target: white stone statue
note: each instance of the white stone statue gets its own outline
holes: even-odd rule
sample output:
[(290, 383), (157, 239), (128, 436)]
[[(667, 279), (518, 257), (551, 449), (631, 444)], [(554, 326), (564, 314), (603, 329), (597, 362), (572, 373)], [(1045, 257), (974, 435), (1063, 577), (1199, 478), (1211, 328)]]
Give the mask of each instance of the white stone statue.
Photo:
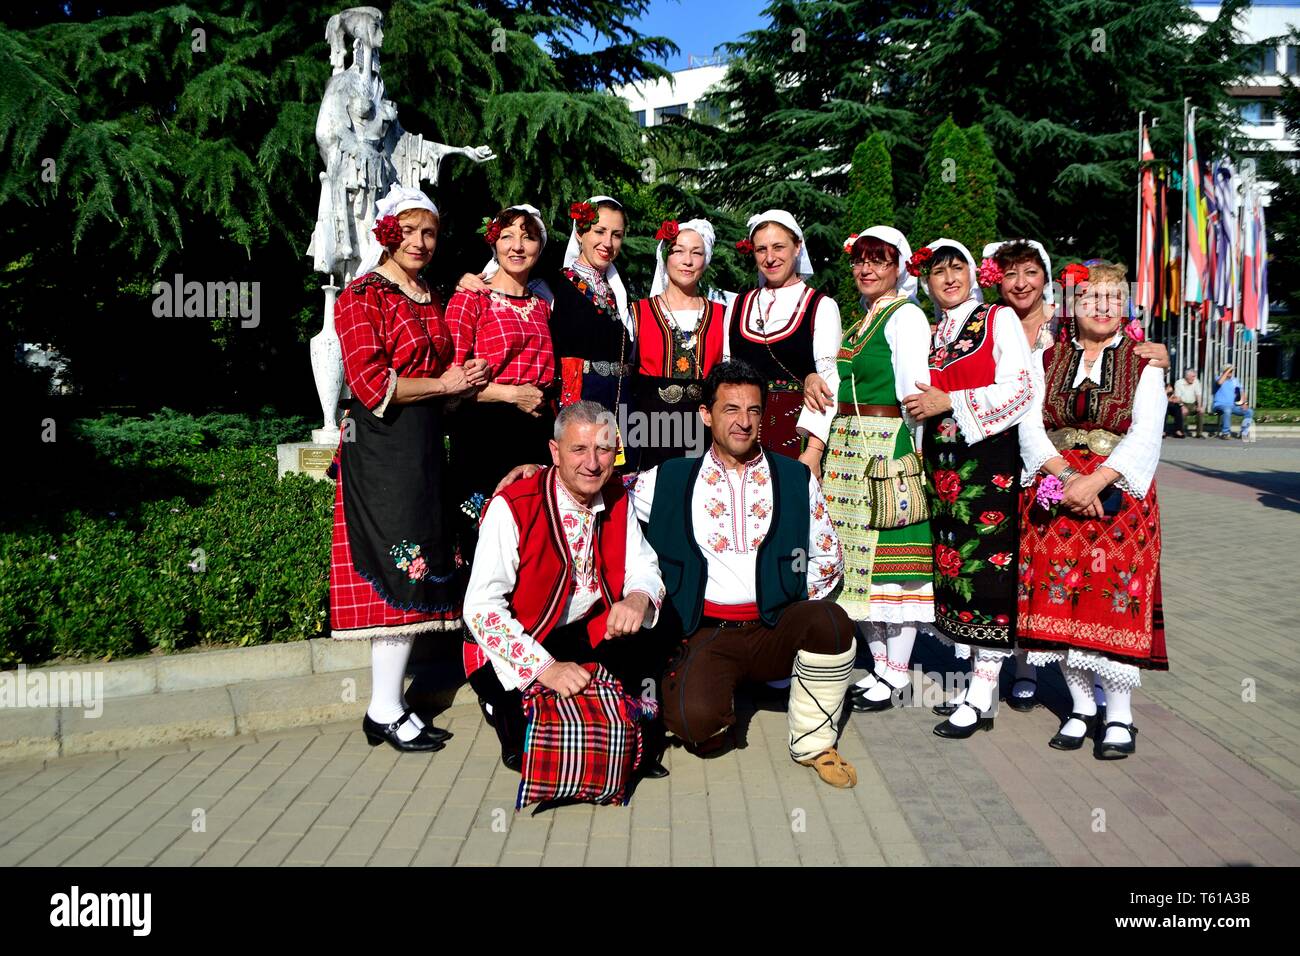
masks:
[[(324, 165), (317, 219), (307, 254), (313, 258), (314, 270), (327, 274), (322, 331), (311, 339), (312, 363), (325, 426), (312, 432), (312, 441), (331, 445), (338, 441), (337, 408), (343, 385), (341, 351), (332, 321), (337, 292), (355, 277), (366, 237), (374, 227), (376, 204), (394, 182), (418, 189), (422, 180), (437, 186), (442, 157), (457, 153), (479, 163), (496, 158), (490, 147), (449, 147), (401, 129), (395, 104), (386, 98), (379, 70), (379, 53), (383, 39), (383, 14), (374, 7), (352, 7), (330, 18), (326, 30), (333, 73), (326, 87), (314, 132)], [(345, 69), (346, 38), (353, 37), (352, 64)]]

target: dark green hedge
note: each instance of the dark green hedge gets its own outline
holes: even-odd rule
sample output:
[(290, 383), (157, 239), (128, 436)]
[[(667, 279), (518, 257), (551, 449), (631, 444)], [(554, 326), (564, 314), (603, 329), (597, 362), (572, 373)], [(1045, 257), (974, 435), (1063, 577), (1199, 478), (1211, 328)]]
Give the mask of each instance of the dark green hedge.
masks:
[(1258, 383), (1258, 396), (1255, 407), (1266, 408), (1300, 408), (1300, 382), (1288, 381), (1272, 378), (1259, 378)]
[[(325, 632), (333, 484), (293, 474), (277, 482), (274, 446), (266, 437), (279, 433), (304, 434), (302, 422), (237, 420), (238, 416), (189, 417), (166, 412), (152, 421), (116, 417), (77, 423), (80, 440), (52, 454), (43, 473), (37, 461), (32, 472), (45, 480), (31, 487), (20, 510), (6, 515), (0, 542), (0, 665), (34, 664), (57, 658), (106, 659), (205, 644), (250, 644), (308, 638)], [(223, 440), (233, 447), (203, 447)]]

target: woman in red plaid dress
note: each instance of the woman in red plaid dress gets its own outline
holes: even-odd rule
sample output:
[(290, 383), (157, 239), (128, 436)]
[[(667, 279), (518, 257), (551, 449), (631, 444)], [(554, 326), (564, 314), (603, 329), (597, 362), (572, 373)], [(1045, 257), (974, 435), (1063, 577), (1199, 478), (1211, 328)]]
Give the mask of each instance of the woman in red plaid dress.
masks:
[(530, 287), (530, 275), (548, 239), (539, 211), (529, 204), (507, 207), (488, 222), (485, 237), (493, 252), (486, 269), (487, 285), (482, 291), (457, 290), (447, 303), (446, 320), (452, 336), (456, 363), (475, 357), (488, 361), (491, 383), (472, 399), (459, 402), (449, 416), (452, 500), (461, 513), (456, 516), (461, 559), (467, 565), (473, 562), (480, 513), (500, 480), (519, 461), (546, 461), (553, 430), (560, 383), (550, 330), (550, 304)]
[(444, 468), (442, 399), (468, 394), (488, 383), (487, 362), (477, 359), (454, 365), (452, 340), (436, 298), (419, 277), (437, 245), (438, 210), (422, 192), (395, 185), (377, 207), (376, 236), (358, 270), (358, 278), (337, 298), (334, 323), (342, 346), (345, 378), (353, 397), (341, 430), (330, 580), (331, 630), (335, 639), (369, 639), (372, 643), (372, 696), (362, 727), (371, 745), (387, 741), (399, 751), (440, 750), (448, 733), (423, 724), (405, 703), (403, 689), (406, 666), (415, 634), (459, 628), (460, 602), (441, 485)]

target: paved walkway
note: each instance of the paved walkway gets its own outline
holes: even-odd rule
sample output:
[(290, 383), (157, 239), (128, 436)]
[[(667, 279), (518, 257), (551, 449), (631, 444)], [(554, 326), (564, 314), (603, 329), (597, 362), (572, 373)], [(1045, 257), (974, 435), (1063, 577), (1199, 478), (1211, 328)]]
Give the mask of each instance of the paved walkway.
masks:
[[(499, 765), (494, 735), (473, 708), (454, 708), (438, 721), (457, 733), (445, 751), (418, 757), (367, 746), (355, 722), (162, 750), (103, 754), (0, 768), (0, 865), (81, 865), (740, 864), (1295, 865), (1300, 863), (1300, 701), (1300, 653), (1289, 637), (1300, 601), (1291, 555), (1300, 532), (1300, 442), (1169, 442), (1159, 479), (1165, 519), (1165, 595), (1172, 671), (1149, 676), (1135, 701), (1139, 754), (1125, 761), (1098, 762), (1086, 750), (1062, 754), (1045, 746), (1067, 701), (1060, 675), (1049, 673), (1042, 689), (1047, 704), (1026, 715), (1003, 709), (993, 731), (962, 742), (936, 739), (928, 705), (850, 717), (840, 748), (860, 772), (856, 790), (834, 791), (786, 756), (780, 698), (750, 702), (743, 747), (709, 761), (671, 751), (669, 779), (642, 783), (628, 808), (565, 807), (535, 815), (512, 811), (518, 777)], [(942, 671), (949, 660), (935, 640), (923, 639), (916, 655), (923, 670)]]

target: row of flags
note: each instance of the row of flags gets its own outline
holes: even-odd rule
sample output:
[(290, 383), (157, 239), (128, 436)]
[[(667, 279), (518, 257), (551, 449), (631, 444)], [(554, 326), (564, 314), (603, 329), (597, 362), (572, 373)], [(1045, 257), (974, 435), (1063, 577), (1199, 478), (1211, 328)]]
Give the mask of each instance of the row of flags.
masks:
[(1194, 313), (1207, 320), (1212, 316), (1227, 324), (1239, 323), (1252, 333), (1267, 331), (1268, 311), (1267, 278), (1267, 242), (1262, 195), (1252, 179), (1243, 183), (1226, 157), (1204, 166), (1198, 158), (1194, 131), (1195, 109), (1190, 110), (1184, 138), (1183, 214), (1186, 226), (1186, 287), (1179, 295), (1178, 282), (1179, 264), (1177, 242), (1171, 243), (1167, 193), (1169, 173), (1155, 162), (1147, 128), (1142, 128), (1139, 220), (1138, 305), (1149, 319), (1165, 319), (1177, 314), (1183, 302), (1194, 307)]

